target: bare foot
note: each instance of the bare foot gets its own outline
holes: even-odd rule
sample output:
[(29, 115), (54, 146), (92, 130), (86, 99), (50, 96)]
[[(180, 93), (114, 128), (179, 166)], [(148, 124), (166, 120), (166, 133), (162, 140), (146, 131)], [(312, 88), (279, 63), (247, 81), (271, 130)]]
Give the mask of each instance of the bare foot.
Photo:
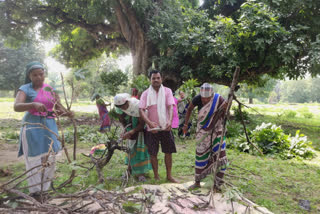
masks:
[(172, 183), (180, 183), (172, 177), (167, 177), (168, 178), (166, 179)]
[(188, 190), (194, 190), (202, 187), (200, 186), (202, 185), (195, 183), (189, 187), (188, 186)]
[(160, 180), (160, 177), (159, 176), (155, 176), (154, 179), (156, 180)]

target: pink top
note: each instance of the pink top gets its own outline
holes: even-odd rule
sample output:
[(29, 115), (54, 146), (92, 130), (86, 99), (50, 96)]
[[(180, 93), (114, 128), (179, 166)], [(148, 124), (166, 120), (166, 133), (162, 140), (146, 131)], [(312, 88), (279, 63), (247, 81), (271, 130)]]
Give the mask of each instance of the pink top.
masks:
[[(33, 101), (34, 102), (38, 102), (44, 104), (49, 112), (52, 112), (53, 110), (54, 105), (56, 101), (56, 100), (54, 97), (55, 92), (51, 86), (47, 84), (43, 84), (42, 88), (41, 88), (37, 94), (37, 95)], [(29, 110), (29, 112), (30, 114), (38, 116), (45, 116), (48, 114), (45, 112), (39, 112), (34, 108), (33, 108)], [(55, 117), (50, 116), (47, 118), (53, 118)]]
[[(147, 106), (147, 102), (148, 90), (147, 88), (142, 94), (140, 98), (139, 108), (141, 109), (145, 109), (149, 112), (147, 112), (147, 117), (153, 122), (157, 122), (155, 123), (159, 124), (159, 120), (157, 110), (157, 105)], [(166, 87), (164, 87), (165, 91), (165, 95), (166, 105), (167, 109), (170, 105), (174, 105), (175, 103), (172, 93), (171, 89)], [(168, 122), (169, 117), (169, 113), (170, 112), (166, 111), (166, 115), (167, 121)], [(149, 131), (149, 127), (147, 125), (148, 129)], [(158, 97), (158, 92), (157, 95)]]
[(172, 128), (178, 128), (179, 126), (179, 118), (177, 109), (178, 101), (176, 97), (172, 97), (174, 98), (175, 105), (173, 107), (173, 115), (172, 124)]

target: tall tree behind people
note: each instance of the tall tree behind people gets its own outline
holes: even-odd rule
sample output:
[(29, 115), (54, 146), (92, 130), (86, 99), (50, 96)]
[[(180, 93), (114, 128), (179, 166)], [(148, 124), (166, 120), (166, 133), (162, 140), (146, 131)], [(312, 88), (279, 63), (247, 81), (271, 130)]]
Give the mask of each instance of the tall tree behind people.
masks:
[(15, 97), (19, 87), (23, 84), (25, 79), (24, 75), (25, 65), (32, 61), (38, 60), (43, 63), (45, 56), (44, 48), (40, 46), (38, 42), (34, 40), (30, 40), (29, 42), (22, 45), (16, 48), (11, 48), (6, 46), (5, 42), (3, 37), (0, 37), (0, 59), (1, 57), (0, 64), (0, 90), (9, 90), (14, 92), (13, 95)]
[(25, 33), (37, 26), (44, 38), (55, 37), (59, 39), (60, 43), (56, 48), (54, 55), (62, 62), (72, 67), (80, 66), (86, 61), (99, 56), (104, 52), (114, 55), (130, 51), (133, 59), (133, 74), (147, 74), (147, 69), (151, 67), (152, 61), (161, 69), (165, 71), (166, 81), (171, 79), (174, 86), (178, 86), (181, 81), (193, 77), (198, 78), (201, 82), (208, 81), (229, 85), (232, 77), (231, 72), (236, 65), (242, 68), (240, 80), (256, 81), (260, 75), (267, 73), (277, 78), (296, 78), (307, 73), (315, 75), (319, 72), (319, 51), (320, 45), (319, 38), (320, 28), (319, 15), (320, 1), (316, 0), (305, 1), (297, 0), (269, 1), (238, 0), (234, 1), (224, 0), (205, 0), (201, 8), (197, 7), (196, 1), (154, 0), (146, 0), (128, 1), (122, 0), (90, 1), (86, 0), (76, 1), (51, 1), (5, 0), (0, 2), (0, 16), (1, 33), (8, 38), (14, 38), (18, 41), (25, 41)]

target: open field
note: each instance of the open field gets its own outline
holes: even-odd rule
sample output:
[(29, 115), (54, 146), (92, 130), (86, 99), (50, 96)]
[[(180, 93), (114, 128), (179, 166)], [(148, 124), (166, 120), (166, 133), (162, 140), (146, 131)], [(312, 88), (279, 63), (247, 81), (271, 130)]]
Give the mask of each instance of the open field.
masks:
[[(261, 114), (256, 113), (253, 109), (249, 109), (251, 119), (248, 127), (253, 128), (262, 122), (272, 122), (282, 126), (287, 133), (292, 133), (299, 129), (311, 139), (317, 151), (317, 157), (311, 160), (300, 161), (296, 160), (282, 160), (278, 158), (258, 157), (232, 150), (228, 150), (228, 157), (231, 163), (226, 176), (226, 181), (235, 185), (240, 192), (246, 197), (258, 204), (266, 207), (274, 213), (320, 213), (320, 140), (319, 136), (320, 122), (320, 105), (316, 104), (306, 105), (255, 105), (251, 106)], [(0, 147), (1, 151), (0, 160), (0, 168), (7, 169), (13, 174), (5, 177), (0, 177), (0, 184), (18, 175), (24, 171), (24, 161), (17, 158), (18, 145), (17, 145), (20, 123), (23, 113), (14, 113), (12, 109), (14, 99), (0, 99), (1, 106), (0, 115)], [(99, 126), (95, 104), (85, 101), (74, 104), (73, 109), (79, 122), (78, 129), (79, 140), (78, 147), (77, 164), (84, 164), (88, 163), (88, 159), (80, 153), (88, 153), (93, 145), (104, 142), (106, 136), (97, 132)], [(181, 182), (193, 180), (194, 170), (194, 161), (196, 142), (192, 139), (184, 140), (176, 139), (178, 153), (173, 155), (173, 175)], [(73, 182), (73, 186), (62, 190), (62, 192), (74, 192), (92, 185), (97, 186), (97, 175), (94, 169), (89, 173), (84, 169), (66, 164), (66, 159), (61, 156), (58, 161), (55, 184), (60, 183), (68, 178), (71, 170), (76, 167), (78, 176)], [(121, 176), (126, 168), (124, 161), (125, 154), (117, 150), (108, 165), (103, 169), (107, 181), (102, 187), (108, 189), (118, 189), (121, 184)], [(153, 184), (166, 183), (163, 153), (159, 153), (159, 163), (160, 181), (155, 181), (151, 172), (149, 172), (147, 183)], [(299, 205), (300, 200), (309, 200), (311, 207), (310, 211), (303, 210)], [(71, 141), (72, 135), (72, 127), (65, 127), (65, 134), (67, 141)], [(291, 118), (285, 115), (285, 109), (297, 112), (295, 116)], [(302, 110), (312, 112), (312, 118), (304, 118)], [(135, 179), (131, 178), (128, 185), (136, 185), (140, 184)], [(209, 177), (205, 179), (207, 186), (213, 181)], [(71, 153), (72, 143), (66, 144)], [(68, 121), (63, 121), (65, 125)]]

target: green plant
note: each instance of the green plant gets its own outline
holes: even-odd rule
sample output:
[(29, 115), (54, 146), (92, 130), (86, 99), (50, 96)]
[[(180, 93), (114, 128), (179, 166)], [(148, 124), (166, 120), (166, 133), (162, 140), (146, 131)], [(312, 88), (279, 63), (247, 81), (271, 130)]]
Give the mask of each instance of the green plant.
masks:
[(286, 110), (284, 114), (286, 118), (294, 118), (296, 116), (297, 112), (292, 110), (287, 110), (287, 112)]
[(192, 100), (193, 97), (199, 92), (197, 86), (200, 84), (197, 79), (192, 79), (192, 78), (188, 80), (183, 82), (183, 83), (178, 90), (181, 91), (185, 92), (186, 98), (190, 100)]
[[(234, 106), (233, 108), (232, 106), (233, 113), (234, 111), (234, 116), (236, 121), (241, 121), (242, 119), (245, 120), (249, 120), (249, 113), (245, 110), (242, 109), (241, 112), (241, 114), (238, 107)], [(242, 112), (242, 117), (241, 115)]]
[(141, 74), (141, 75), (136, 76), (133, 81), (131, 85), (131, 88), (135, 88), (141, 93), (149, 87), (150, 83), (149, 79), (144, 75)]
[(238, 122), (234, 120), (230, 120), (227, 125), (227, 130), (226, 137), (229, 138), (237, 137), (241, 134), (243, 133), (243, 129), (241, 124)]
[[(300, 158), (306, 159), (308, 158), (312, 158), (316, 155), (312, 147), (312, 142), (308, 141), (304, 135), (301, 135), (299, 130), (297, 131), (295, 136), (293, 137), (284, 133), (280, 126), (275, 125), (270, 123), (262, 123), (261, 125), (256, 127), (253, 131), (249, 131), (248, 134), (250, 138), (252, 143), (259, 147), (261, 151), (265, 154), (275, 156), (279, 156), (283, 159)], [(248, 143), (246, 137), (243, 135), (236, 139), (237, 144), (237, 148), (241, 151), (256, 154), (258, 153), (252, 145)]]
[(19, 134), (15, 131), (7, 131), (9, 132), (5, 132), (1, 133), (0, 138), (1, 139), (3, 139), (7, 141), (17, 141), (19, 138)]
[(304, 112), (303, 114), (304, 118), (309, 119), (313, 118), (313, 114), (310, 112)]

